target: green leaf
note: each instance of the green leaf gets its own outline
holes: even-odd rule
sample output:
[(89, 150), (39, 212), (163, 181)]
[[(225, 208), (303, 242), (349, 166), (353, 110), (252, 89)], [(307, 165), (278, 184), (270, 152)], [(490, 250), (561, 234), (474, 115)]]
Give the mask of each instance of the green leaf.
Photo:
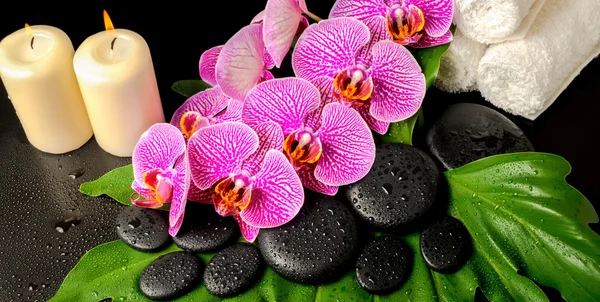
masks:
[(386, 143), (404, 144), (411, 145), (413, 144), (412, 139), (413, 133), (419, 114), (418, 112), (407, 119), (400, 122), (390, 124), (388, 131), (385, 135), (382, 136), (382, 141)]
[(436, 281), (439, 296), (448, 301), (460, 300), (464, 297), (471, 296), (471, 289), (478, 285), (491, 301), (538, 301), (547, 300), (541, 289), (526, 276), (545, 286), (557, 289), (567, 301), (599, 301), (600, 293), (600, 237), (587, 225), (598, 221), (598, 217), (589, 201), (579, 192), (564, 180), (572, 169), (567, 161), (558, 156), (544, 153), (518, 153), (489, 157), (444, 173), (449, 181), (450, 199), (450, 213), (464, 223), (472, 237), (475, 252), (466, 266), (454, 275), (441, 275)]
[(115, 301), (125, 300), (148, 301), (139, 291), (138, 280), (141, 273), (152, 261), (162, 255), (179, 250), (175, 245), (156, 253), (146, 253), (134, 250), (119, 240), (100, 245), (87, 252), (67, 276), (56, 294), (50, 301), (54, 302), (65, 301), (85, 301), (96, 302), (110, 297)]
[[(411, 52), (421, 67), (426, 79), (426, 84), (427, 90), (435, 82), (439, 69), (441, 56), (446, 52), (449, 47), (450, 43), (449, 43), (430, 48), (416, 49), (411, 49)], [(391, 123), (387, 133), (381, 137), (384, 143), (399, 143), (412, 145), (412, 138), (415, 125), (418, 119), (422, 119), (422, 112), (420, 108), (418, 113), (405, 120), (395, 123)]]
[(98, 179), (93, 181), (81, 184), (80, 188), (80, 192), (88, 196), (97, 197), (102, 195), (106, 195), (125, 205), (131, 206), (130, 196), (135, 192), (131, 187), (134, 178), (132, 165), (131, 164), (112, 170)]
[(211, 85), (201, 80), (181, 80), (176, 82), (172, 86), (172, 90), (188, 98), (197, 93), (205, 90), (212, 87)]

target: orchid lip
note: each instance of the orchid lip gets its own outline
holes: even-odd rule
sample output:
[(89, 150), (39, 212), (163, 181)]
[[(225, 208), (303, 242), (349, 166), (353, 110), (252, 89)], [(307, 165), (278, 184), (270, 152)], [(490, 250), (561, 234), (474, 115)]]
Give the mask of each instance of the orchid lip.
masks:
[(317, 133), (316, 133), (309, 127), (305, 127), (294, 131), (287, 136), (284, 142), (284, 153), (296, 171), (306, 165), (314, 164), (320, 159), (322, 152), (322, 145)]
[(254, 178), (249, 176), (248, 173), (242, 172), (238, 174), (232, 174), (218, 182), (214, 187), (212, 198), (217, 213), (222, 216), (227, 216), (238, 215), (250, 205), (251, 199), (252, 183), (254, 182)]
[(180, 127), (182, 132), (188, 140), (197, 130), (198, 130), (211, 124), (211, 119), (203, 116), (199, 113), (195, 111), (188, 111), (183, 114), (180, 121)]
[(367, 69), (361, 65), (355, 65), (347, 68), (339, 72), (334, 79), (333, 88), (334, 96), (342, 103), (348, 103), (355, 107), (360, 107), (364, 101), (369, 100), (373, 92), (374, 85), (373, 84), (373, 80)]
[(400, 4), (395, 4), (389, 8), (386, 17), (386, 22), (388, 35), (392, 37), (395, 42), (403, 45), (407, 45), (418, 42), (423, 35), (423, 31), (425, 23), (424, 15), (421, 9), (413, 4), (409, 4), (407, 7)]
[[(163, 171), (165, 170), (159, 168), (155, 169), (152, 169), (145, 172), (142, 177), (144, 184), (148, 187), (150, 192), (149, 196), (146, 196), (147, 201), (149, 201), (145, 203), (153, 202), (151, 204), (160, 206), (164, 203), (171, 202), (173, 195), (173, 183), (171, 179), (176, 171), (172, 169), (167, 171)], [(153, 207), (154, 206), (146, 205), (149, 207)], [(140, 204), (146, 204), (144, 203), (140, 202)]]

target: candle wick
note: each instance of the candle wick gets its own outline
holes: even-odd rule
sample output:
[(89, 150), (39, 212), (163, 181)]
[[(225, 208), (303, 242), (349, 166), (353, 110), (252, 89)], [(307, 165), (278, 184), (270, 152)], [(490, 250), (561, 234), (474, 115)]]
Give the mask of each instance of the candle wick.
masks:
[(33, 47), (35, 36), (33, 36), (30, 42), (30, 46), (33, 51), (34, 48)]
[(111, 44), (111, 52), (113, 50), (115, 42), (116, 42), (117, 38), (116, 36), (112, 41)]

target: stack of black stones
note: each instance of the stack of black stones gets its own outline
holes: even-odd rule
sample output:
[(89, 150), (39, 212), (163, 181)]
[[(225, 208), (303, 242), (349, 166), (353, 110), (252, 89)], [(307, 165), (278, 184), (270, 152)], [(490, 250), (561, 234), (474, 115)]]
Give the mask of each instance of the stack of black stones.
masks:
[[(147, 298), (155, 300), (170, 300), (182, 296), (203, 283), (209, 292), (218, 297), (230, 297), (238, 295), (252, 287), (263, 275), (265, 264), (282, 277), (300, 283), (317, 285), (332, 282), (346, 274), (354, 267), (358, 284), (370, 293), (384, 295), (398, 290), (408, 278), (412, 270), (415, 253), (420, 252), (428, 267), (440, 273), (453, 273), (467, 262), (472, 248), (469, 232), (461, 222), (447, 215), (448, 193), (441, 171), (453, 169), (478, 159), (497, 154), (533, 151), (532, 145), (517, 126), (501, 114), (489, 108), (473, 104), (459, 104), (450, 107), (429, 131), (426, 137), (427, 153), (415, 147), (397, 144), (382, 144), (378, 146), (376, 160), (370, 173), (360, 181), (340, 190), (336, 197), (307, 193), (304, 207), (295, 219), (282, 227), (261, 230), (256, 244), (239, 243), (240, 234), (236, 222), (230, 217), (219, 217), (210, 205), (189, 204), (182, 229), (173, 240), (184, 251), (169, 253), (158, 258), (145, 269), (139, 279), (140, 290)], [(118, 216), (117, 227), (120, 238), (131, 247), (141, 251), (153, 252), (165, 247), (171, 243), (165, 212), (132, 207), (126, 209)], [(420, 232), (420, 251), (414, 251), (400, 237), (416, 231)], [(205, 265), (195, 253), (216, 252), (215, 256)]]

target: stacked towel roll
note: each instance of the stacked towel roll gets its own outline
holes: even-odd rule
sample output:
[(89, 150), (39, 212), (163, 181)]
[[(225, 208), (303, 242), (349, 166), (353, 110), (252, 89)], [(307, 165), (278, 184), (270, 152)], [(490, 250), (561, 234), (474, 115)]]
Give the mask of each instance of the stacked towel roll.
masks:
[(473, 91), (477, 89), (476, 80), (478, 65), (488, 46), (470, 39), (463, 34), (460, 30), (456, 30), (454, 35), (453, 40), (448, 49), (441, 59), (441, 63), (435, 86), (444, 91), (453, 93)]
[(478, 42), (487, 44), (498, 43), (505, 41), (521, 39), (525, 36), (530, 26), (535, 19), (540, 9), (546, 0), (455, 0), (455, 10), (454, 21), (457, 26), (467, 37)]
[(493, 104), (511, 113), (534, 119), (547, 108), (590, 61), (600, 53), (600, 23), (597, 19), (600, 14), (600, 0), (579, 0), (575, 1), (547, 0), (525, 38), (520, 40), (491, 45), (481, 60), (478, 69), (477, 79), (478, 87), (484, 97)]

